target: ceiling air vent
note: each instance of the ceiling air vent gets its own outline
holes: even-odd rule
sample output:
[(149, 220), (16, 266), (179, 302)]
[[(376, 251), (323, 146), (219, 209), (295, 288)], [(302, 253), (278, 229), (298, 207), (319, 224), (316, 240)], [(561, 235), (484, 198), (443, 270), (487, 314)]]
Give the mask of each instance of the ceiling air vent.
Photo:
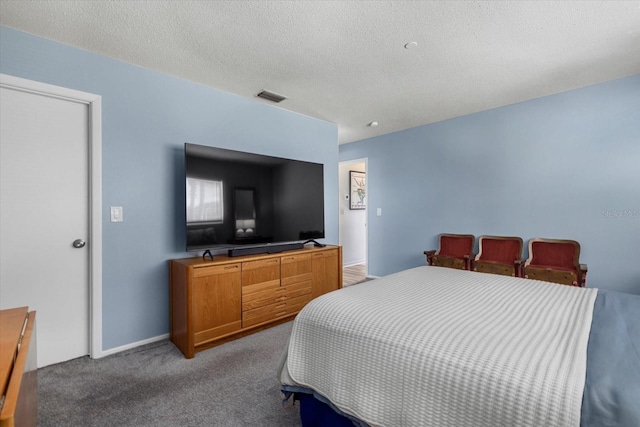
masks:
[(264, 90), (259, 93), (255, 96), (277, 103), (278, 103), (288, 98), (285, 98), (287, 97), (265, 90)]

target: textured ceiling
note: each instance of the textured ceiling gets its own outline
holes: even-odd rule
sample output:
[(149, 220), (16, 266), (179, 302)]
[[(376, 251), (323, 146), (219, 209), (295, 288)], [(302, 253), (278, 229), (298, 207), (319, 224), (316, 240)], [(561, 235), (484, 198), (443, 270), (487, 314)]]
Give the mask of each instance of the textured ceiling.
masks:
[[(256, 100), (255, 95), (264, 88), (289, 97), (277, 106), (336, 124), (341, 144), (640, 73), (640, 1), (229, 1), (0, 1), (0, 24)], [(409, 42), (418, 42), (414, 49), (403, 48)], [(371, 121), (380, 122), (378, 127), (366, 126)]]

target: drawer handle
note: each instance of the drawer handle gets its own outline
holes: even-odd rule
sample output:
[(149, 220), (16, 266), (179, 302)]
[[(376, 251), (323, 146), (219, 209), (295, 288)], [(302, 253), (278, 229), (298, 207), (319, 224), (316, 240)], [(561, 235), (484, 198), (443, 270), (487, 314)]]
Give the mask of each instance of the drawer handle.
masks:
[(286, 304), (282, 304), (275, 306), (275, 309), (282, 309), (286, 308)]
[(284, 301), (288, 298), (286, 296), (282, 296), (275, 299), (276, 302), (282, 301)]
[(239, 266), (235, 265), (233, 266), (226, 266), (225, 269), (228, 270), (236, 269), (237, 271), (238, 267)]
[(288, 313), (285, 311), (281, 312), (280, 312), (276, 314), (275, 313), (275, 317), (281, 317), (286, 315)]

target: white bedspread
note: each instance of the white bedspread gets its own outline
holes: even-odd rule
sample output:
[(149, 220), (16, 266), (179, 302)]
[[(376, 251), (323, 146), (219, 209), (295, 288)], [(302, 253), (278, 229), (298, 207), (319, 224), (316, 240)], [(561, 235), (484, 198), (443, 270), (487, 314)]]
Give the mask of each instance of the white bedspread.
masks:
[(536, 281), (436, 267), (424, 267), (412, 269), (330, 293), (316, 299), (307, 305), (295, 320), (286, 359), (280, 377), (282, 383), (311, 388), (328, 399), (341, 410), (375, 426), (475, 426), (579, 426), (586, 367), (586, 353), (596, 289), (578, 288)]

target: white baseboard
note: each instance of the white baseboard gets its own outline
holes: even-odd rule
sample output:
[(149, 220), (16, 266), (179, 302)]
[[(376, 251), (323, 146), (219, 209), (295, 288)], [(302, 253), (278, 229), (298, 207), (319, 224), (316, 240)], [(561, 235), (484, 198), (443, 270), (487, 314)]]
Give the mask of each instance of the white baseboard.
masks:
[(367, 275), (366, 278), (371, 279), (377, 279), (381, 277), (379, 276), (371, 275)]
[(365, 264), (366, 262), (366, 260), (362, 260), (360, 261), (356, 261), (347, 263), (343, 263), (343, 268), (348, 267), (354, 266), (356, 265)]
[(136, 342), (122, 346), (103, 351), (101, 353), (99, 357), (93, 357), (96, 358), (101, 358), (127, 350), (142, 346), (148, 344), (164, 340), (169, 339), (170, 335), (169, 333)]

